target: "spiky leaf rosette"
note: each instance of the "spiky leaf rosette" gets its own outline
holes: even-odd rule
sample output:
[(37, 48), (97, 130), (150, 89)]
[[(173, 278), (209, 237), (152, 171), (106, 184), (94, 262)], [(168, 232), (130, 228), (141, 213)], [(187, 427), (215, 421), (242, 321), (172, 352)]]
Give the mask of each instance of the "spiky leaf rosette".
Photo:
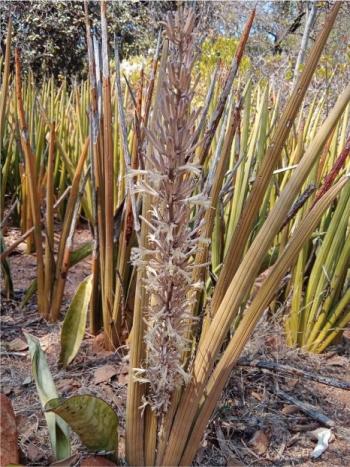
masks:
[(149, 227), (148, 247), (134, 250), (134, 264), (145, 268), (144, 283), (147, 293), (145, 345), (147, 358), (143, 368), (135, 370), (137, 377), (149, 384), (149, 390), (145, 401), (158, 413), (165, 412), (169, 405), (171, 395), (176, 388), (188, 381), (189, 377), (183, 366), (183, 356), (188, 347), (188, 330), (193, 317), (191, 313), (191, 292), (202, 285), (192, 281), (193, 263), (193, 256), (199, 247), (199, 232), (201, 225), (196, 229), (192, 228), (196, 223), (195, 206), (206, 202), (205, 198), (196, 192), (201, 171), (193, 162), (195, 154), (195, 123), (198, 113), (191, 110), (191, 106), (195, 85), (192, 85), (192, 70), (196, 57), (195, 17), (192, 10), (181, 9), (174, 15), (169, 15), (166, 22), (166, 34), (169, 41), (169, 57), (162, 83), (159, 106), (153, 129), (147, 131), (147, 143), (146, 170), (138, 172), (141, 181), (135, 189), (152, 198), (152, 207), (149, 220), (143, 219)]

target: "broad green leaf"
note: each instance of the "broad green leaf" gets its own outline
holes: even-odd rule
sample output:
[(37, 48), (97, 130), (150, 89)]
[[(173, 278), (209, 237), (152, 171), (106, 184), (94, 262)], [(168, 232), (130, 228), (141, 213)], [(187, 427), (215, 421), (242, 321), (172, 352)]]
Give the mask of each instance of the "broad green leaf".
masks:
[[(30, 334), (24, 333), (28, 344), (32, 362), (32, 373), (35, 381), (38, 394), (43, 408), (49, 400), (58, 397), (57, 391), (50, 371), (47, 362), (45, 355), (40, 346), (39, 340)], [(45, 416), (48, 427), (51, 444), (54, 455), (57, 460), (63, 459), (69, 457), (71, 453), (69, 437), (69, 429), (64, 420), (52, 413), (45, 413)]]
[(65, 367), (74, 359), (80, 347), (85, 332), (88, 308), (91, 296), (92, 288), (92, 276), (89, 276), (80, 284), (69, 307), (65, 317), (61, 333), (61, 350), (59, 359), (59, 363)]
[(90, 395), (77, 395), (64, 400), (60, 399), (53, 399), (48, 402), (45, 407), (46, 412), (52, 412), (63, 418), (78, 435), (83, 443), (89, 450), (98, 451), (116, 452), (118, 440), (118, 418), (111, 406), (101, 399)]

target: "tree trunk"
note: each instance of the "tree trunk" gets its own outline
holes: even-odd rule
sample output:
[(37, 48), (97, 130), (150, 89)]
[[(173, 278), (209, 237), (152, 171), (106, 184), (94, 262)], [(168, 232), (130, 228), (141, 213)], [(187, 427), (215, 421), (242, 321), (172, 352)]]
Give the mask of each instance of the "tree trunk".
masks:
[(316, 11), (317, 7), (315, 2), (309, 2), (307, 9), (307, 16), (304, 30), (301, 43), (294, 71), (293, 78), (293, 88), (299, 76), (300, 66), (303, 64), (305, 56), (310, 35), (312, 29), (314, 25), (316, 17)]

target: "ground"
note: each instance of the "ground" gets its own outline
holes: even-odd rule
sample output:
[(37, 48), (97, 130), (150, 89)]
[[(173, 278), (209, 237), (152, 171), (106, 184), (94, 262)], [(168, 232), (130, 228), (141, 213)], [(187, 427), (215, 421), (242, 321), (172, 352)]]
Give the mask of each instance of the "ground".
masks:
[[(202, 466), (223, 465), (290, 466), (294, 465), (326, 467), (350, 465), (350, 332), (346, 332), (341, 342), (331, 348), (321, 357), (289, 349), (285, 346), (279, 320), (264, 317), (232, 375), (212, 420), (207, 429), (195, 463)], [(123, 458), (124, 432), (124, 417), (127, 377), (126, 348), (107, 353), (101, 345), (101, 335), (97, 338), (86, 333), (84, 341), (77, 357), (65, 371), (57, 367), (61, 323), (48, 324), (39, 317), (34, 299), (22, 310), (19, 306), (20, 301), (35, 275), (35, 256), (23, 254), (23, 244), (9, 257), (15, 289), (15, 300), (2, 299), (1, 314), (1, 391), (11, 399), (15, 413), (18, 428), (21, 462), (26, 465), (49, 465), (52, 461), (45, 421), (31, 374), (31, 366), (23, 331), (38, 337), (44, 350), (59, 393), (63, 396), (88, 393), (100, 396), (112, 405), (120, 419), (120, 454)], [(320, 459), (312, 460), (310, 456), (316, 444), (309, 433), (323, 425), (281, 397), (281, 393), (286, 393), (301, 402), (307, 402), (316, 407), (318, 414), (328, 415), (335, 423), (333, 430), (335, 438)], [(90, 260), (88, 259), (71, 269), (65, 295), (64, 308), (69, 304), (77, 284), (90, 273)], [(87, 454), (78, 438), (73, 437), (73, 449), (78, 455), (71, 461), (77, 466)], [(285, 370), (284, 365), (311, 373), (328, 377), (327, 384), (313, 381), (310, 376)], [(75, 242), (80, 244), (89, 238), (88, 230), (80, 226), (77, 231)], [(7, 246), (20, 234), (18, 230), (10, 228), (5, 239)], [(347, 380), (347, 389), (339, 389), (328, 384)], [(278, 369), (263, 369), (264, 361), (278, 363)]]

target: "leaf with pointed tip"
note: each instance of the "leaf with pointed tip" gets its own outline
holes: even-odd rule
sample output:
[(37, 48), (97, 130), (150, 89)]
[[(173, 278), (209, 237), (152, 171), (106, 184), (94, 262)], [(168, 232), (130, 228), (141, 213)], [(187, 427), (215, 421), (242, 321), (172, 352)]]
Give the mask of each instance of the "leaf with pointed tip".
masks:
[[(49, 400), (58, 397), (57, 391), (50, 371), (47, 362), (45, 354), (41, 348), (39, 340), (30, 334), (24, 333), (28, 344), (32, 362), (32, 373), (35, 381), (38, 394), (43, 408)], [(45, 416), (48, 427), (51, 444), (54, 455), (57, 460), (63, 459), (69, 457), (71, 453), (69, 437), (69, 428), (63, 419), (52, 413), (45, 413)]]
[(84, 336), (86, 324), (88, 308), (91, 296), (92, 288), (92, 276), (89, 276), (80, 284), (73, 298), (65, 317), (61, 333), (61, 350), (59, 359), (59, 363), (65, 367), (74, 359), (79, 349)]
[(114, 452), (117, 450), (118, 436), (118, 418), (111, 406), (101, 399), (90, 395), (77, 395), (64, 400), (56, 398), (48, 401), (45, 407), (46, 412), (52, 412), (63, 418), (78, 435), (83, 443), (89, 450), (96, 451), (101, 451)]

